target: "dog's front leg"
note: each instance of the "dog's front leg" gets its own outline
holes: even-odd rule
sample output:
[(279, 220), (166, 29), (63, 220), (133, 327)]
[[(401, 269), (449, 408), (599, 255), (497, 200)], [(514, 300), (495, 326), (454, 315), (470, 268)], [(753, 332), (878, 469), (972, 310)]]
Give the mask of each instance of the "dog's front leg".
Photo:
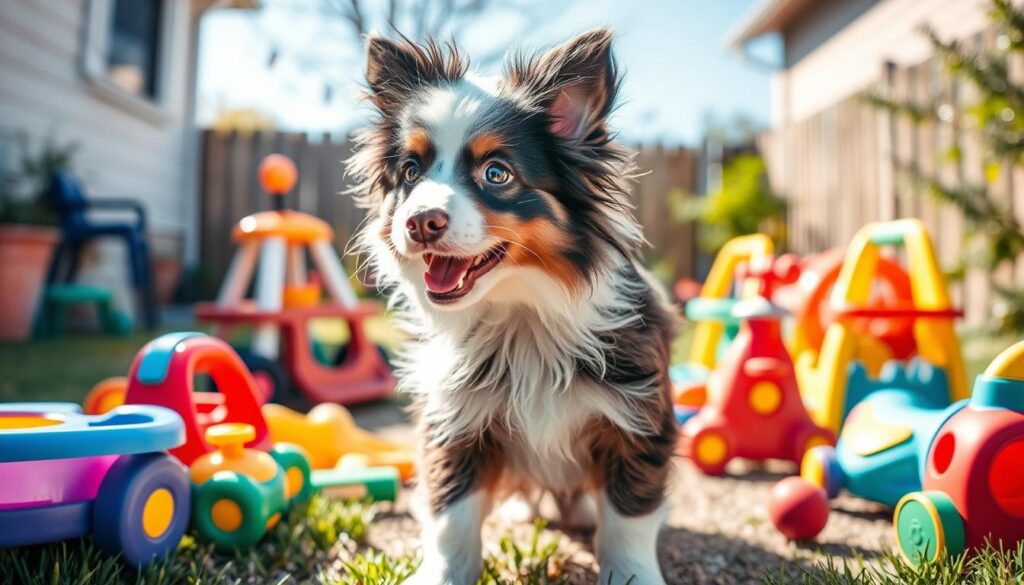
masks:
[(469, 438), (439, 445), (428, 442), (424, 449), (423, 480), (430, 512), (428, 517), (422, 519), (422, 565), (406, 583), (416, 585), (474, 585), (480, 577), (482, 570), (481, 526), (490, 509), (494, 474), (493, 470), (500, 469), (500, 454), (486, 435)]
[(603, 486), (598, 495), (598, 526), (596, 536), (596, 552), (600, 568), (599, 585), (665, 585), (657, 557), (657, 538), (667, 509), (664, 500), (670, 472), (672, 468), (671, 458), (677, 436), (675, 422), (670, 412), (661, 416), (660, 432), (652, 436), (642, 437), (609, 433), (599, 452), (603, 463)]

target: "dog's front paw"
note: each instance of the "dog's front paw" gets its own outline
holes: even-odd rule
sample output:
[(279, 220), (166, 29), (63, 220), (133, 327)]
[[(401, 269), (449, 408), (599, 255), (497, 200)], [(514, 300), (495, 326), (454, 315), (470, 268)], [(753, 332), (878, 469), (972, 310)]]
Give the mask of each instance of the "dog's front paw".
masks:
[(475, 585), (479, 579), (479, 574), (473, 575), (468, 571), (459, 572), (447, 570), (445, 567), (434, 565), (423, 565), (412, 575), (403, 581), (403, 585)]
[(422, 568), (403, 581), (403, 585), (449, 585), (443, 574), (438, 574), (436, 571), (426, 570)]
[(598, 585), (665, 585), (665, 581), (660, 572), (657, 568), (639, 567), (632, 567), (626, 564), (606, 568), (602, 563), (599, 575)]

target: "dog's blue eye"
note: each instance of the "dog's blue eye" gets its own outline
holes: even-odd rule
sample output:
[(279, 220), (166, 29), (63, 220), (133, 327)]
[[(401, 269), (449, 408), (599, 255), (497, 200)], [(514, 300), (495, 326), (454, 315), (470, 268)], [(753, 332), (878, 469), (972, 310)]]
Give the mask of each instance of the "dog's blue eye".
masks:
[(489, 183), (493, 185), (503, 185), (509, 182), (512, 177), (512, 173), (505, 165), (496, 162), (492, 162), (485, 168), (484, 175), (484, 179)]
[(421, 170), (418, 164), (410, 161), (403, 169), (403, 178), (406, 183), (411, 184), (417, 182), (421, 176)]

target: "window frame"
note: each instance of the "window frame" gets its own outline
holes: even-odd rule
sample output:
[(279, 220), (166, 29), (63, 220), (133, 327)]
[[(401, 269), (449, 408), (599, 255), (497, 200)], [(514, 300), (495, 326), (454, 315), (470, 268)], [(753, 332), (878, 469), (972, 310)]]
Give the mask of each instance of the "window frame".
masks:
[(172, 59), (174, 51), (174, 23), (176, 0), (162, 0), (161, 5), (154, 78), (155, 95), (151, 98), (130, 93), (113, 83), (107, 75), (107, 58), (114, 13), (114, 0), (89, 0), (85, 12), (85, 23), (81, 53), (81, 72), (89, 90), (95, 95), (149, 122), (160, 125), (168, 123), (171, 117), (168, 107)]

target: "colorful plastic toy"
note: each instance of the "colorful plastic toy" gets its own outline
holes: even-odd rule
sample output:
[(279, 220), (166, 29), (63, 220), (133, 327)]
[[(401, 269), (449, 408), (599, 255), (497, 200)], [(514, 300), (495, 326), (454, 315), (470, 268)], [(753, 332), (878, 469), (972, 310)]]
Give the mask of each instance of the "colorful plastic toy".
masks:
[(706, 383), (711, 372), (739, 329), (740, 322), (731, 313), (738, 299), (748, 298), (757, 294), (757, 282), (738, 276), (741, 265), (765, 266), (771, 262), (774, 254), (774, 243), (762, 233), (737, 237), (729, 241), (717, 255), (698, 297), (688, 300), (685, 309), (687, 319), (696, 323), (689, 361), (671, 366), (669, 373), (673, 385), (677, 419), (682, 425), (706, 403)]
[(747, 277), (755, 277), (759, 283), (758, 296), (738, 302), (732, 309), (734, 316), (742, 321), (739, 333), (708, 381), (708, 403), (682, 426), (680, 448), (683, 455), (691, 458), (698, 468), (709, 474), (720, 474), (733, 457), (758, 460), (779, 459), (799, 462), (806, 451), (814, 446), (835, 443), (834, 433), (813, 423), (801, 401), (791, 360), (782, 339), (780, 321), (784, 312), (767, 300), (777, 285), (796, 280), (795, 263), (777, 261), (758, 272), (748, 269)]
[(1024, 340), (1005, 350), (976, 381), (969, 404), (946, 420), (932, 441), (923, 470), (923, 491), (910, 493), (900, 500), (894, 512), (895, 535), (899, 550), (904, 559), (915, 564), (923, 560), (934, 561), (947, 555), (954, 556), (989, 543), (996, 547), (1013, 548), (1024, 539)]
[[(210, 428), (227, 423), (241, 424), (253, 430), (243, 433), (245, 447), (271, 453), (282, 466), (285, 476), (294, 482), (297, 477), (306, 478), (309, 489), (336, 489), (358, 486), (362, 493), (377, 500), (395, 499), (397, 493), (398, 471), (392, 467), (347, 466), (343, 469), (310, 473), (310, 465), (306, 455), (281, 457), (277, 451), (301, 452), (301, 446), (272, 443), (269, 428), (260, 407), (260, 398), (253, 378), (237, 353), (223, 340), (200, 333), (169, 333), (149, 343), (140, 351), (131, 367), (125, 398), (128, 404), (156, 404), (177, 411), (184, 421), (185, 442), (170, 452), (190, 467), (198, 459), (215, 452), (222, 442), (220, 435), (212, 435), (219, 443), (209, 442)], [(207, 374), (219, 392), (195, 391), (194, 380), (198, 374)], [(240, 433), (229, 433), (230, 442)]]
[[(829, 298), (838, 279), (846, 253), (844, 249), (837, 248), (801, 259), (800, 278), (796, 283), (778, 288), (772, 299), (792, 314), (794, 322), (787, 344), (792, 356), (798, 356), (805, 352), (819, 352), (828, 327), (838, 316), (829, 306)], [(903, 360), (911, 358), (917, 349), (913, 334), (913, 319), (853, 319), (849, 325), (858, 333), (880, 341), (889, 351), (882, 356)], [(878, 260), (876, 281), (870, 293), (866, 306), (872, 308), (894, 308), (912, 303), (912, 289), (909, 276), (896, 260), (880, 256)], [(873, 375), (877, 375), (883, 364), (867, 361), (880, 352), (859, 352), (855, 358), (865, 364)]]
[(191, 498), (185, 467), (164, 452), (184, 442), (184, 431), (180, 417), (167, 409), (151, 406), (121, 406), (100, 417), (81, 415), (78, 405), (59, 403), (0, 403), (0, 547), (22, 546), (93, 534), (95, 544), (107, 555), (119, 555), (128, 565), (144, 565), (174, 550), (187, 528)]
[(255, 439), (255, 430), (252, 425), (240, 423), (225, 423), (209, 427), (205, 434), (205, 442), (217, 449), (195, 458), (190, 467), (190, 476), (194, 490), (193, 525), (198, 536), (204, 541), (213, 543), (220, 549), (247, 548), (256, 544), (268, 530), (276, 524), (291, 502), (307, 500), (312, 490), (310, 467), (307, 459), (297, 447), (277, 444), (269, 453), (243, 446)]
[[(855, 235), (831, 293), (831, 307), (839, 317), (828, 326), (819, 353), (809, 350), (797, 356), (796, 367), (803, 400), (816, 423), (837, 432), (846, 415), (854, 405), (864, 398), (866, 389), (849, 383), (849, 366), (861, 355), (868, 364), (881, 364), (895, 357), (892, 351), (869, 331), (860, 330), (855, 324), (866, 319), (912, 322), (917, 357), (945, 370), (949, 383), (949, 402), (967, 398), (967, 389), (961, 355), (952, 322), (959, 313), (951, 307), (946, 285), (935, 258), (931, 241), (922, 223), (912, 218), (890, 222), (868, 224)], [(869, 300), (882, 264), (880, 254), (882, 246), (899, 246), (905, 247), (913, 303), (871, 307)]]
[[(382, 398), (391, 394), (395, 381), (384, 359), (364, 333), (364, 320), (380, 312), (376, 303), (358, 301), (333, 246), (333, 231), (325, 221), (307, 214), (285, 209), (284, 195), (294, 186), (295, 170), (290, 160), (274, 154), (261, 163), (260, 177), (264, 187), (273, 197), (274, 209), (242, 218), (232, 236), (239, 247), (215, 303), (200, 303), (195, 310), (198, 319), (216, 324), (218, 335), (229, 339), (234, 328), (246, 325), (254, 329), (251, 350), (255, 356), (280, 361), (299, 390), (315, 402), (357, 403)], [(309, 332), (311, 320), (323, 318), (340, 319), (348, 323), (350, 338), (338, 364), (325, 364), (316, 358)], [(306, 269), (306, 252), (319, 272), (319, 281), (310, 278)], [(244, 300), (255, 270), (257, 274), (254, 284), (254, 301)], [(331, 300), (323, 303), (320, 282), (326, 287)]]
[[(204, 439), (207, 428), (220, 423), (244, 423), (254, 426), (253, 438), (246, 442), (246, 446), (266, 451), (270, 449), (271, 443), (267, 426), (260, 409), (261, 403), (253, 378), (239, 356), (226, 342), (202, 333), (184, 332), (166, 334), (152, 341), (142, 348), (130, 368), (125, 403), (163, 406), (177, 412), (184, 421), (186, 442), (170, 450), (172, 454), (187, 465), (191, 465), (195, 459), (216, 449)], [(207, 374), (211, 379), (219, 392), (199, 392), (194, 389), (195, 377), (200, 374)]]
[(351, 414), (342, 406), (331, 403), (325, 403), (315, 407), (306, 415), (277, 404), (267, 404), (262, 409), (274, 442), (283, 442), (299, 445), (309, 456), (313, 469), (333, 469), (346, 460), (358, 460), (362, 467), (390, 466), (398, 469), (402, 480), (411, 479), (414, 474), (415, 450), (413, 446), (399, 444), (381, 439), (357, 426)]
[(255, 439), (255, 430), (251, 425), (240, 423), (226, 423), (212, 426), (206, 430), (205, 442), (218, 448), (197, 458), (189, 468), (193, 489), (193, 527), (202, 541), (214, 543), (219, 550), (244, 549), (255, 545), (269, 529), (273, 528), (292, 503), (306, 501), (314, 492), (323, 489), (334, 490), (359, 484), (365, 494), (377, 500), (394, 500), (397, 494), (398, 472), (392, 468), (367, 469), (357, 473), (338, 471), (324, 473), (312, 472), (308, 459), (300, 447), (283, 443), (276, 444), (269, 452), (246, 448), (245, 444)]
[(935, 432), (947, 419), (964, 406), (964, 401), (948, 405), (948, 384), (944, 371), (917, 359), (906, 366), (893, 362), (887, 363), (879, 379), (870, 379), (863, 366), (855, 364), (850, 376), (851, 383), (870, 391), (870, 395), (854, 407), (846, 421), (835, 447), (819, 447), (808, 453), (801, 465), (801, 475), (833, 497), (843, 488), (855, 495), (893, 507), (906, 493), (920, 488), (921, 468)]

